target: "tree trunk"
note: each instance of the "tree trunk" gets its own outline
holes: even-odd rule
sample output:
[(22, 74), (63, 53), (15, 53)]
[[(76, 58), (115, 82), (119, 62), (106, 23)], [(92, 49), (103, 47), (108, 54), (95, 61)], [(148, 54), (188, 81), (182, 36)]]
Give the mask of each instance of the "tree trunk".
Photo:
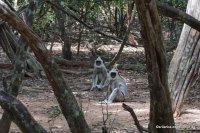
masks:
[[(7, 25), (4, 23), (5, 24), (1, 24), (0, 27), (0, 45), (3, 49), (3, 50), (6, 54), (12, 63), (13, 64), (15, 64), (15, 60), (16, 54), (15, 56), (16, 47), (16, 43), (12, 38), (9, 33), (8, 29), (9, 29)], [(12, 47), (14, 44), (14, 48)]]
[(141, 26), (141, 32), (144, 43), (145, 53), (146, 58), (147, 62), (148, 78), (150, 90), (150, 122), (148, 127), (150, 133), (174, 133), (176, 132), (175, 128), (160, 128), (157, 126), (173, 126), (175, 125), (174, 121), (171, 107), (170, 96), (168, 88), (167, 75), (167, 65), (164, 46), (163, 45), (163, 39), (160, 24), (160, 20), (157, 9), (156, 5), (155, 0), (136, 0), (136, 5)]
[[(58, 7), (53, 6), (53, 9), (56, 15), (56, 17), (58, 21), (59, 28), (61, 33), (61, 38), (64, 43), (64, 45), (62, 49), (62, 54), (64, 59), (72, 60), (70, 59), (72, 58), (71, 45), (69, 40), (69, 36), (66, 31), (65, 26), (66, 16), (63, 12), (58, 9), (56, 8)], [(59, 1), (58, 0), (54, 0), (53, 2), (60, 7), (61, 7), (61, 5)]]
[[(26, 47), (27, 47), (25, 43), (22, 43), (22, 45), (21, 43), (19, 47), (18, 45), (17, 51), (17, 55), (15, 61), (14, 71), (11, 77), (11, 81), (8, 90), (7, 88), (7, 93), (8, 93), (14, 96), (15, 97), (17, 97), (19, 89), (21, 88), (22, 79), (24, 76), (25, 71), (25, 67), (26, 53), (25, 55)], [(10, 129), (11, 121), (8, 111), (7, 113), (5, 110), (0, 121), (0, 133), (8, 133), (9, 129)]]
[[(25, 71), (26, 67), (26, 63), (25, 63), (27, 55), (27, 45), (25, 39), (24, 40), (21, 36), (18, 42), (18, 43), (13, 41), (17, 40), (13, 37), (15, 36), (11, 36), (12, 33), (7, 31), (8, 29), (8, 27), (5, 23), (3, 27), (1, 29), (4, 33), (7, 32), (7, 34), (5, 34), (5, 38), (11, 37), (9, 38), (11, 39), (7, 40), (8, 46), (10, 46), (9, 40), (11, 40), (14, 42), (10, 42), (16, 47), (15, 61), (14, 66), (14, 70), (12, 75), (11, 78), (10, 84), (7, 92), (12, 95), (12, 96), (17, 97), (19, 90), (21, 87), (22, 79), (24, 76)], [(8, 112), (4, 111), (4, 112), (0, 121), (0, 133), (8, 133), (11, 123), (11, 119)], [(33, 18), (33, 13), (32, 13), (35, 7), (36, 6), (32, 3), (30, 3), (29, 6), (24, 14), (27, 25), (32, 26)], [(33, 65), (31, 66), (36, 66), (34, 65)]]
[(0, 5), (0, 18), (5, 21), (15, 29), (25, 38), (28, 43), (28, 44), (43, 67), (47, 77), (52, 87), (57, 100), (61, 108), (63, 114), (67, 121), (70, 128), (73, 133), (89, 133), (91, 132), (88, 125), (84, 118), (83, 112), (81, 110), (71, 90), (66, 84), (63, 77), (62, 73), (60, 71), (58, 66), (53, 59), (53, 58), (48, 52), (44, 45), (41, 42), (41, 41), (38, 36), (34, 34), (32, 30), (26, 25), (24, 23), (14, 12), (7, 8), (7, 6), (1, 0)]
[[(174, 114), (174, 116), (179, 116), (181, 112), (181, 108), (183, 104), (183, 102), (187, 95), (190, 88), (195, 84), (196, 80), (199, 76), (200, 70), (199, 72), (200, 62), (200, 36), (199, 32), (193, 29), (189, 26), (185, 24), (184, 24), (177, 48), (170, 64), (169, 71), (168, 79), (171, 96), (172, 105), (172, 109)], [(188, 3), (186, 12), (194, 17), (199, 20), (200, 20), (200, 15), (199, 17), (200, 11), (200, 1), (198, 0), (189, 0)]]
[[(4, 110), (6, 110), (11, 118), (13, 120), (23, 133), (47, 133), (47, 132), (43, 127), (38, 124), (36, 120), (32, 117), (24, 105), (18, 100), (7, 93), (3, 91), (0, 91), (0, 104)], [(1, 133), (3, 133), (2, 131)]]
[[(18, 43), (23, 44), (21, 43), (26, 43), (24, 42), (18, 42), (17, 44), (17, 40), (21, 40), (22, 39), (17, 39), (14, 35), (9, 26), (6, 23), (2, 24), (1, 23), (0, 30), (0, 47), (1, 45), (3, 49), (6, 54), (14, 66), (15, 62), (16, 54), (16, 51)], [(26, 52), (27, 57), (28, 56), (26, 61), (28, 68), (25, 70), (33, 72), (35, 75), (40, 76), (41, 76), (42, 67), (41, 66), (38, 62), (30, 53)], [(29, 9), (28, 14), (31, 14)]]

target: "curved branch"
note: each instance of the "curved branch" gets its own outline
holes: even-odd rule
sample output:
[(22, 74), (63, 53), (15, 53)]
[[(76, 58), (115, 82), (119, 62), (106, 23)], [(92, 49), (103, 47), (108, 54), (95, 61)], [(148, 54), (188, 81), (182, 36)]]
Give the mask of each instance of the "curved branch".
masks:
[(134, 111), (132, 108), (124, 103), (123, 102), (122, 106), (126, 112), (127, 110), (131, 115), (134, 121), (136, 126), (138, 129), (140, 133), (144, 133), (142, 132), (144, 131), (148, 132), (148, 129), (145, 128), (141, 125), (140, 124)]
[(159, 13), (163, 15), (174, 19), (179, 21), (183, 23), (185, 23), (191, 27), (199, 31), (200, 31), (200, 21), (199, 21), (192, 16), (178, 9), (171, 7), (166, 4), (162, 3), (158, 1), (156, 1), (157, 6), (158, 10)]

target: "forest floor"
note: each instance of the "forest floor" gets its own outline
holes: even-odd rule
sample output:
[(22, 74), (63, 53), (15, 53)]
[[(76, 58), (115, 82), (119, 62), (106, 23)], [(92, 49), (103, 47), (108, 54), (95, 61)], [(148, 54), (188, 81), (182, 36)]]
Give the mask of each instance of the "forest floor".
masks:
[[(94, 91), (95, 92), (82, 91), (86, 89), (90, 89), (91, 85), (91, 75), (86, 75), (64, 74), (65, 79), (67, 84), (69, 85), (77, 99), (77, 100), (83, 111), (86, 119), (93, 133), (101, 133), (103, 129), (101, 129), (104, 124), (103, 119), (103, 115), (104, 117), (105, 123), (111, 133), (133, 133), (138, 132), (132, 118), (129, 113), (122, 108), (122, 103), (113, 103), (108, 105), (104, 104), (100, 104), (99, 101), (102, 100), (106, 92)], [(23, 81), (22, 88), (20, 91), (18, 98), (21, 100), (31, 113), (36, 120), (49, 132), (56, 133), (70, 133), (68, 125), (65, 119), (62, 114), (61, 115), (58, 108), (58, 104), (53, 93), (51, 86), (46, 78), (31, 78), (26, 77)], [(150, 100), (147, 76), (145, 73), (137, 73), (131, 70), (123, 70), (123, 69), (119, 72), (126, 82), (129, 90), (130, 96), (126, 104), (133, 108), (139, 120), (140, 124), (147, 128), (149, 119), (149, 98)], [(184, 111), (181, 117), (175, 118), (176, 128), (181, 133), (200, 132), (200, 90), (198, 86), (197, 88), (190, 91), (188, 96), (183, 107)], [(131, 64), (135, 63), (130, 59), (134, 57), (130, 55), (138, 49), (128, 47), (125, 47), (124, 52), (130, 54), (129, 58), (124, 55), (122, 60), (126, 60), (127, 63)], [(2, 83), (2, 78), (11, 73), (11, 69), (8, 68), (4, 69), (0, 69), (0, 90), (4, 89), (3, 88)], [(8, 59), (0, 48), (0, 64), (5, 63), (5, 62), (9, 63)], [(11, 128), (10, 133), (20, 133), (20, 132), (16, 125), (13, 123)], [(117, 47), (112, 47), (112, 51), (117, 52), (119, 46), (115, 46)], [(59, 45), (55, 45), (54, 50), (60, 51)], [(87, 57), (88, 52), (84, 53), (84, 51), (80, 57)], [(0, 106), (0, 118), (3, 112)], [(106, 47), (109, 49), (109, 46)]]

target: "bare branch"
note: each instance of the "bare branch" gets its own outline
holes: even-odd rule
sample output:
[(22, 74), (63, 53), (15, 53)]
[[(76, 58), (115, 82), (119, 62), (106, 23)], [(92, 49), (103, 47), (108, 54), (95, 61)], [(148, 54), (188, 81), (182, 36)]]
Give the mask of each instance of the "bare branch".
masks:
[(200, 31), (200, 21), (199, 21), (192, 16), (178, 9), (171, 7), (166, 4), (162, 3), (158, 1), (156, 1), (157, 6), (158, 8), (158, 12), (163, 15), (174, 19), (179, 21), (183, 23), (185, 23), (195, 29), (199, 31)]
[(126, 31), (122, 42), (120, 48), (118, 52), (112, 60), (108, 65), (108, 68), (111, 69), (111, 68), (116, 62), (120, 57), (121, 54), (123, 50), (124, 46), (125, 45), (128, 38), (128, 36), (130, 32), (131, 26), (133, 23), (134, 18), (135, 14), (133, 9), (132, 11), (130, 21), (129, 23)]
[[(68, 8), (63, 9), (63, 8), (55, 4), (48, 0), (46, 2), (57, 8), (63, 12), (77, 21), (89, 29), (103, 36), (110, 38), (119, 42), (120, 42), (124, 41), (116, 37), (109, 35), (106, 34), (98, 30), (94, 30), (96, 29), (84, 22), (73, 14)], [(138, 45), (134, 44), (126, 43), (126, 45), (134, 47), (140, 47)]]
[(147, 132), (149, 131), (140, 125), (136, 115), (133, 109), (129, 106), (124, 103), (123, 102), (122, 106), (126, 112), (127, 110), (131, 115), (134, 121), (136, 126), (138, 129), (140, 133), (143, 133), (143, 130)]

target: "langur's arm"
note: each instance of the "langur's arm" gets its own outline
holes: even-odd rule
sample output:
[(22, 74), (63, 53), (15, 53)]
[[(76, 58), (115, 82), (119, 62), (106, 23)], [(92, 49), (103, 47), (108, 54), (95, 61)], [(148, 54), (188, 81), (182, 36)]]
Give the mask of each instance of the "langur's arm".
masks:
[(126, 84), (119, 84), (119, 90), (124, 96), (124, 98), (128, 98), (129, 96)]
[(97, 81), (96, 83), (96, 76), (97, 78), (96, 74), (96, 70), (93, 71), (92, 80), (92, 86), (90, 90), (91, 92), (93, 90), (96, 85)]
[(108, 98), (108, 103), (112, 103), (114, 99), (115, 99), (117, 95), (119, 90), (116, 88), (112, 91), (112, 92)]
[(109, 89), (110, 85), (110, 80), (108, 76), (107, 77), (103, 85), (103, 88), (108, 87)]

